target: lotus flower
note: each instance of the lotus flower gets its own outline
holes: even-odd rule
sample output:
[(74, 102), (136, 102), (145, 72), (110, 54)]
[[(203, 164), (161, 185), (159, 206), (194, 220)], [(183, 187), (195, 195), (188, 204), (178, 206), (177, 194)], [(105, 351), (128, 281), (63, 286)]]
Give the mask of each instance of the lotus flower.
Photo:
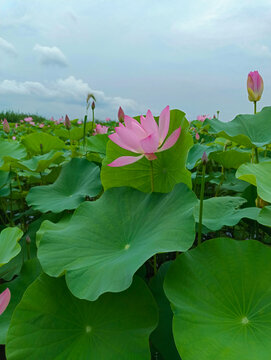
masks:
[(109, 135), (109, 138), (115, 143), (121, 147), (132, 152), (139, 154), (139, 156), (125, 156), (118, 158), (107, 166), (118, 167), (134, 163), (145, 156), (149, 160), (153, 160), (157, 159), (156, 153), (169, 149), (176, 143), (180, 135), (181, 128), (176, 129), (165, 142), (165, 139), (169, 130), (170, 116), (169, 105), (161, 113), (159, 119), (159, 127), (150, 110), (147, 111), (146, 117), (142, 116), (140, 118), (140, 123), (134, 119), (128, 116), (124, 116), (124, 126), (121, 122), (115, 129), (116, 133)]
[(67, 130), (70, 130), (71, 128), (71, 122), (67, 114), (65, 117), (65, 119), (64, 124)]
[(249, 101), (256, 102), (260, 100), (262, 95), (264, 86), (262, 77), (260, 75), (257, 70), (253, 72), (248, 73), (247, 84), (248, 97)]
[(33, 118), (31, 117), (28, 117), (24, 118), (24, 121), (27, 122), (32, 122), (33, 120)]
[(8, 121), (5, 119), (4, 118), (3, 125), (3, 129), (6, 134), (9, 134), (10, 130), (10, 127)]
[(124, 117), (125, 115), (123, 110), (120, 106), (119, 108), (118, 113), (118, 118), (119, 122), (123, 122), (124, 121)]
[(197, 115), (197, 120), (203, 122), (208, 118), (209, 119), (211, 119), (210, 115), (199, 115), (198, 117)]
[(105, 121), (109, 122), (110, 121), (111, 121), (110, 117), (106, 117)]
[(106, 134), (108, 132), (108, 128), (107, 126), (103, 126), (99, 124), (97, 124), (95, 129), (94, 130), (94, 135), (101, 134)]
[(8, 305), (10, 301), (11, 293), (10, 295), (10, 290), (7, 288), (5, 291), (0, 294), (0, 315), (4, 312)]

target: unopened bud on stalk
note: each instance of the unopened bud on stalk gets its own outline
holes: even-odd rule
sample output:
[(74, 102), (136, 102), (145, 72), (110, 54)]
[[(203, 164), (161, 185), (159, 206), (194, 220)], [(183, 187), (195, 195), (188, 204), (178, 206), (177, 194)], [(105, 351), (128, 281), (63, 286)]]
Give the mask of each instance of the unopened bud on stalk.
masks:
[(6, 134), (9, 134), (10, 130), (10, 127), (8, 121), (5, 119), (4, 118), (3, 125), (3, 129)]
[(93, 111), (95, 108), (95, 102), (93, 101), (91, 107)]
[(202, 160), (201, 158), (203, 164), (205, 164), (206, 165), (208, 161), (208, 157), (205, 151), (202, 156)]
[(71, 123), (69, 118), (67, 114), (65, 117), (65, 122), (64, 123), (67, 130), (70, 130), (71, 126)]
[(253, 71), (248, 74), (247, 82), (247, 86), (248, 96), (249, 101), (256, 102), (260, 100), (263, 92), (264, 85), (263, 80), (261, 76), (258, 72), (259, 71)]
[(31, 239), (29, 235), (27, 235), (26, 238), (26, 243), (29, 244), (31, 243)]
[(118, 118), (119, 122), (123, 122), (124, 121), (124, 117), (125, 115), (123, 110), (122, 107), (119, 107), (118, 114)]

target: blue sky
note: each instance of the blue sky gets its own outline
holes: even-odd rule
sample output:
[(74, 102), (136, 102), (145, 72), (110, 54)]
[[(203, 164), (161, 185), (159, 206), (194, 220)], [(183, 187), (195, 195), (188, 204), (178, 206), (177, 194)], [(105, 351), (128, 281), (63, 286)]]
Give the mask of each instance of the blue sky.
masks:
[(236, 114), (252, 112), (252, 104), (247, 100), (246, 79), (249, 71), (258, 69), (264, 80), (265, 88), (259, 108), (270, 105), (271, 93), (271, 0), (252, 1), (248, 0), (210, 0), (206, 1), (198, 0), (185, 1), (181, 0), (137, 0), (132, 2), (123, 0), (1, 0), (0, 11), (0, 109), (38, 113), (48, 117), (69, 114), (71, 118), (82, 117), (85, 112), (85, 99), (88, 92), (94, 93), (97, 98), (96, 115), (101, 119), (108, 117), (115, 118), (120, 104), (128, 115), (144, 114), (149, 108), (157, 115), (166, 105), (183, 110), (190, 121), (199, 114), (214, 114), (217, 110), (221, 110), (221, 120), (230, 121)]

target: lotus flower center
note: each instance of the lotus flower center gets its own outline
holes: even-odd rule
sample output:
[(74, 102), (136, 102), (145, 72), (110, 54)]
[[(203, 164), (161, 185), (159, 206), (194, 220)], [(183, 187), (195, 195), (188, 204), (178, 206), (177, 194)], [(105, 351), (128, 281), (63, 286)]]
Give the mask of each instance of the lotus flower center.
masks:
[(87, 325), (86, 328), (86, 333), (90, 333), (92, 329), (91, 326)]
[(130, 248), (130, 244), (126, 244), (124, 248), (126, 250), (128, 250)]
[(249, 322), (248, 318), (247, 317), (243, 317), (241, 321), (241, 322), (243, 325), (247, 325)]

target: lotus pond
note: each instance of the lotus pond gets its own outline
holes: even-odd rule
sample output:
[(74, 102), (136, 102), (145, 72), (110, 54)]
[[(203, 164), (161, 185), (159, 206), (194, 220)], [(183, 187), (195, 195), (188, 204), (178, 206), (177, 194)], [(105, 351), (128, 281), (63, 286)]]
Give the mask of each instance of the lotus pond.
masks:
[(1, 359), (16, 360), (149, 360), (270, 360), (271, 350), (271, 106), (258, 111), (255, 104), (254, 113), (237, 115), (232, 121), (226, 122), (204, 116), (189, 123), (184, 112), (167, 107), (155, 118), (149, 110), (146, 115), (132, 118), (119, 112), (119, 122), (107, 121), (97, 124), (95, 118), (82, 122), (75, 120), (34, 122), (28, 119), (17, 122), (4, 122), (0, 130), (0, 329)]

